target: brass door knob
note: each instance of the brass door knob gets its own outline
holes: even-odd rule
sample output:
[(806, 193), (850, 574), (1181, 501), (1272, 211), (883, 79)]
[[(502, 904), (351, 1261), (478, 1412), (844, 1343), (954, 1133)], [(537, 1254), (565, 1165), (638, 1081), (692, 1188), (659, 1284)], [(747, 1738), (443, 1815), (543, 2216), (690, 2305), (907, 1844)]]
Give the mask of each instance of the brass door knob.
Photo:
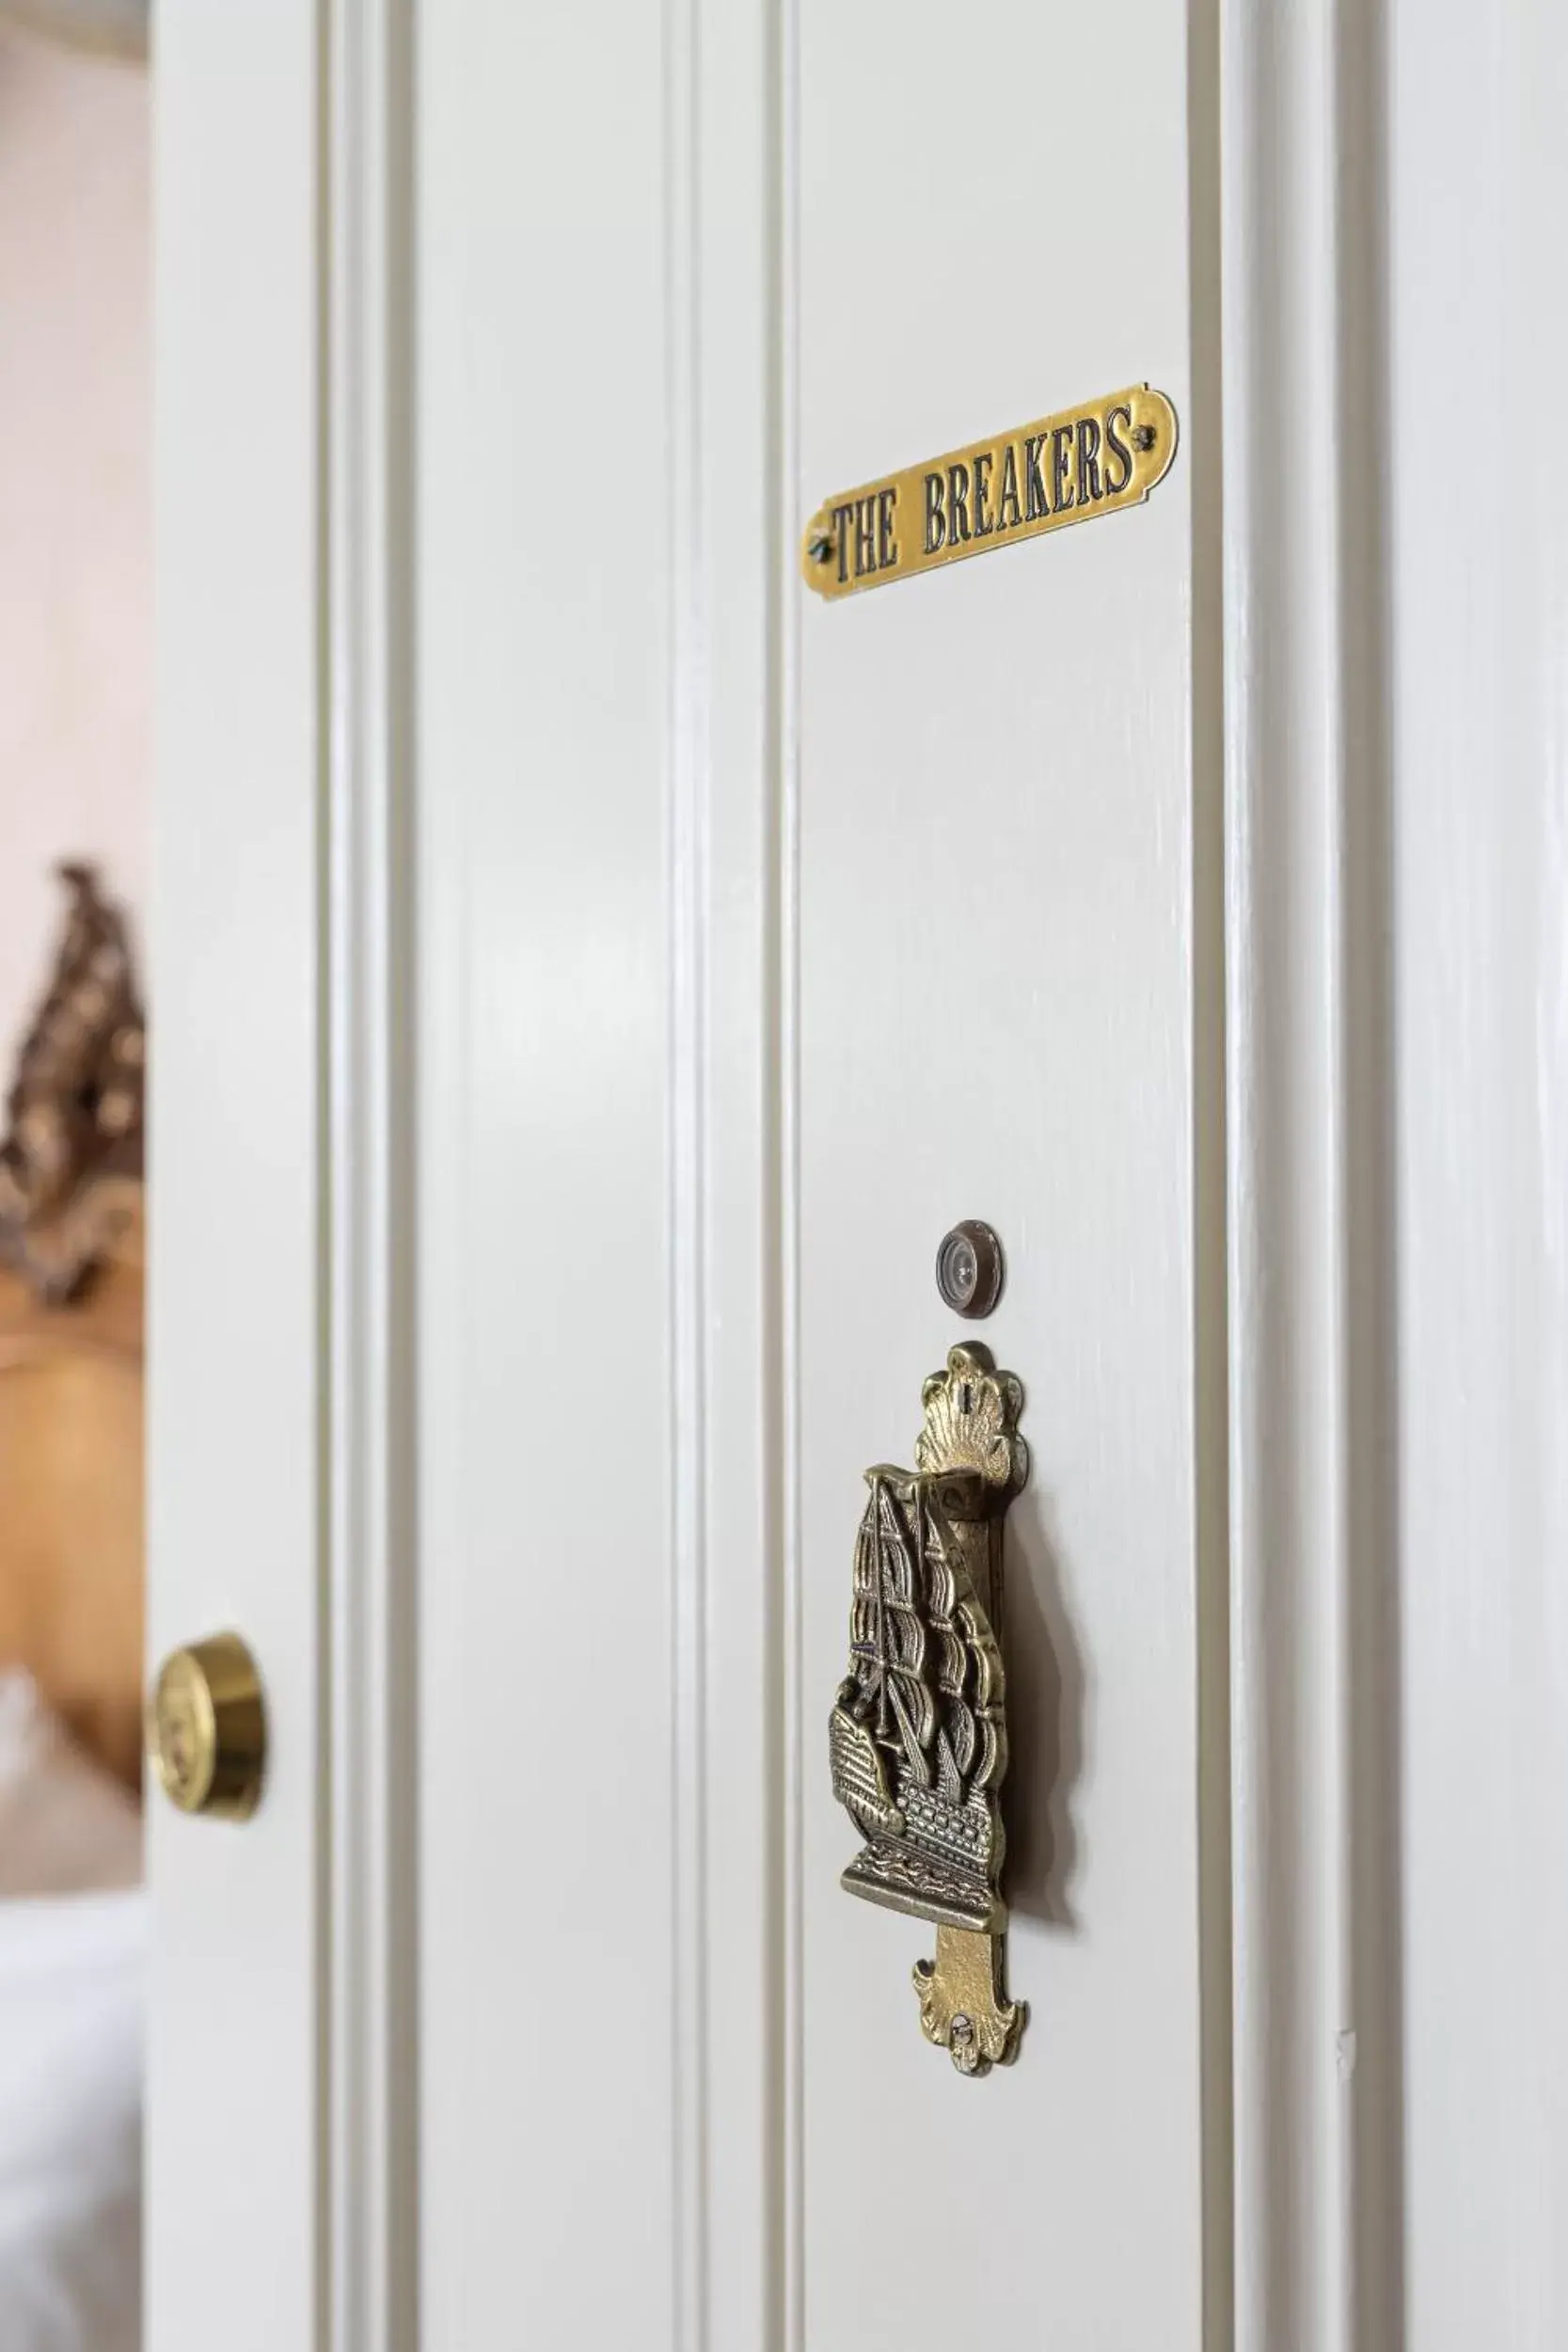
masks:
[(160, 1667), (147, 1709), (147, 1746), (159, 1781), (171, 1801), (182, 1810), (242, 1821), (253, 1813), (261, 1795), (265, 1752), (265, 1717), (261, 1683), (251, 1653), (237, 1634), (225, 1632), (171, 1653)]

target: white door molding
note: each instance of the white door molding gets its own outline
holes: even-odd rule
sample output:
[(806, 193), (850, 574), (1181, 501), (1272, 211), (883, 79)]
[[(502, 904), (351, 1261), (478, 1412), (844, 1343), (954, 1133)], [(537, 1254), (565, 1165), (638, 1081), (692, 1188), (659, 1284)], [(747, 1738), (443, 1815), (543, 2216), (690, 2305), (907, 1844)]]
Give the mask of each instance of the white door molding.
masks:
[(1381, 8), (1363, 0), (1337, 11), (1282, 11), (1258, 0), (1231, 0), (1222, 20), (1237, 2344), (1241, 2352), (1389, 2347), (1402, 2341), (1397, 1562), (1392, 1432), (1391, 1010)]
[(413, 353), (413, 29), (409, 12), (389, 0), (327, 0), (323, 266), (325, 564), (325, 745), (328, 1452), (326, 1560), (330, 1907), (325, 1949), (325, 2352), (411, 2352), (419, 2334), (417, 1784), (415, 1396), (416, 956), (412, 733), (414, 684), (411, 382)]
[(673, 1901), (676, 2185), (671, 2343), (692, 2352), (744, 2346), (802, 2352), (806, 2342), (801, 2202), (800, 1808), (814, 1751), (801, 1731), (797, 1212), (799, 1083), (796, 1034), (798, 740), (796, 570), (793, 0), (677, 0), (665, 12), (666, 248), (663, 294), (669, 433), (665, 530), (671, 554), (669, 792), (670, 1279), (676, 1882)]

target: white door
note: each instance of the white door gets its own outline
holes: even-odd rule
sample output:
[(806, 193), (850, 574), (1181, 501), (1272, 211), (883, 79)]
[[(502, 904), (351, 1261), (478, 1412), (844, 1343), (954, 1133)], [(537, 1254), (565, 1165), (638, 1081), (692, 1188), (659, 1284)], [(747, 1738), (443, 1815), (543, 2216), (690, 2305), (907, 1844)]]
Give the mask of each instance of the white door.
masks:
[[(1568, 2141), (1555, 2038), (1568, 1904), (1561, 1864), (1563, 1167), (1557, 491), (1505, 467), (1507, 499), (1430, 501), (1465, 416), (1556, 361), (1532, 293), (1568, 224), (1551, 107), (1568, 56), (1520, 6), (1476, 72), (1464, 11), (1302, 12), (1129, 3), (1112, 27), (1060, 8), (742, 0), (399, 8), (369, 0), (213, 11), (168, 0), (160, 29), (164, 727), (154, 946), (153, 1641), (243, 1629), (270, 1694), (268, 1796), (245, 1829), (159, 1817), (151, 2101), (150, 2343), (383, 2352), (562, 2344), (714, 2352), (1006, 2351), (1469, 2352), (1556, 2352), (1565, 2296), (1550, 2196)], [(963, 1340), (1019, 1376), (1031, 1473), (1006, 1518), (1007, 1992), (1029, 2011), (1013, 2060), (967, 2080), (922, 2034), (911, 1974), (936, 1930), (840, 1886), (863, 1839), (831, 1788), (828, 1718), (848, 1661), (855, 1540), (873, 1464), (911, 1464), (924, 1381)], [(802, 584), (801, 542), (821, 504), (992, 441), (997, 522), (1009, 437), (1092, 403), (1107, 489), (1107, 396), (1147, 383), (1172, 404), (1180, 446), (1148, 500), (834, 599)], [(937, 1295), (936, 1245), (960, 1218), (996, 1229), (1007, 1274), (995, 1314), (965, 1324)], [(1095, 490), (1076, 431), (1040, 495)], [(1473, 215), (1442, 160), (1467, 142), (1487, 203)], [(1508, 591), (1478, 633), (1473, 580)]]
[[(949, 12), (805, 0), (784, 29), (767, 8), (441, 9), (420, 39), (419, 460), (423, 1331), (421, 1852), (424, 2290), (433, 2344), (494, 2339), (829, 2351), (1205, 2344), (1205, 2145), (1224, 2215), (1227, 1989), (1223, 1748), (1225, 1597), (1215, 313), (1191, 261), (1186, 29), (1153, 0), (1120, 15), (1113, 59), (1011, 0)], [(1022, 1379), (1032, 1476), (1006, 1522), (1010, 1991), (1031, 2012), (1016, 2063), (970, 2081), (922, 2038), (911, 1974), (935, 1931), (840, 1890), (861, 1839), (829, 1788), (828, 1715), (847, 1663), (852, 1563), (868, 1465), (911, 1462), (925, 1379), (966, 1336)], [(1148, 503), (838, 602), (801, 589), (799, 536), (829, 494), (1147, 380), (1174, 404), (1181, 448)], [(1007, 1259), (1000, 1310), (966, 1326), (937, 1296), (936, 1247), (959, 1218), (990, 1220)], [(1056, 49), (1073, 95), (1038, 135), (1025, 98)]]

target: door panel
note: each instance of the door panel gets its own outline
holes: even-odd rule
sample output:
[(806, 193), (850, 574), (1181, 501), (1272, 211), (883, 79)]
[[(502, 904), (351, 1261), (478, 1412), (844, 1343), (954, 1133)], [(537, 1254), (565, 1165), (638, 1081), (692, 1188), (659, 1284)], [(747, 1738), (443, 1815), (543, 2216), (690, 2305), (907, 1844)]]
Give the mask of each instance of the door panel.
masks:
[[(1191, 401), (1184, 28), (1179, 12), (1149, 6), (1118, 16), (1114, 58), (1077, 52), (1071, 15), (990, 1), (967, 11), (907, 10), (806, 1), (801, 21), (800, 321), (801, 515), (831, 490), (1145, 377), (1174, 400), (1186, 445), (1147, 507), (828, 607), (807, 596), (800, 639), (800, 1272), (805, 1714), (804, 1993), (807, 2338), (815, 2352), (971, 2342), (1197, 2346), (1202, 2312), (1198, 1486), (1218, 1399), (1195, 1394), (1197, 1319), (1221, 1311), (1196, 1272), (1195, 1168), (1207, 1148), (1194, 1078), (1195, 866), (1215, 851), (1195, 816), (1193, 642), (1192, 447), (1214, 427)], [(1017, 2066), (971, 2085), (918, 2041), (908, 1973), (932, 1931), (845, 1899), (836, 1879), (856, 1840), (827, 1791), (819, 1718), (844, 1665), (849, 1551), (866, 1463), (911, 1458), (922, 1379), (963, 1336), (979, 1336), (1024, 1382), (1032, 1481), (1006, 1518), (1010, 1988), (1032, 2010)], [(941, 1310), (930, 1267), (943, 1230), (961, 1216), (990, 1219), (1006, 1249), (1007, 1286), (993, 1320), (966, 1329)], [(1016, 96), (1046, 85), (1067, 98), (1031, 130)]]
[(421, 1591), (423, 2284), (430, 2342), (453, 2348), (498, 2338), (636, 2344), (673, 2296), (673, 1890), (679, 1863), (673, 1799), (671, 1364), (666, 1164), (670, 1119), (666, 809), (668, 564), (660, 502), (616, 545), (587, 524), (617, 465), (664, 448), (659, 26), (650, 11), (459, 8), (425, 17), (421, 46), (420, 866), (423, 895), (423, 1570)]
[[(1198, 1534), (1216, 1501), (1224, 1397), (1197, 1378), (1218, 1345), (1217, 1096), (1195, 1065), (1196, 1005), (1217, 970), (1217, 764), (1194, 755), (1219, 655), (1211, 607), (1194, 642), (1214, 518), (1194, 507), (1192, 454), (1215, 430), (1193, 386), (1185, 26), (1147, 0), (1101, 57), (1069, 12), (992, 0), (966, 17), (810, 0), (784, 13), (715, 0), (523, 12), (456, 0), (420, 26), (420, 583), (423, 2278), (429, 2344), (449, 2352), (513, 2313), (538, 2340), (828, 2352), (1204, 2342), (1204, 2067), (1223, 2068), (1223, 1992), (1204, 2018), (1204, 1915), (1224, 1861), (1201, 1837), (1199, 1773), (1225, 1556)], [(837, 1883), (857, 1839), (829, 1791), (826, 1717), (845, 1664), (852, 1544), (868, 1463), (909, 1457), (925, 1377), (960, 1335), (931, 1279), (939, 1236), (964, 1215), (999, 1227), (1010, 1277), (987, 1339), (1023, 1381), (1035, 1477), (1008, 1524), (1015, 1992), (1033, 2010), (1018, 2066), (969, 2083), (921, 2039), (910, 1975), (932, 1931), (849, 1900)], [(1146, 376), (1175, 401), (1183, 447), (1147, 507), (830, 609), (800, 592), (797, 533), (825, 492)], [(1005, 118), (1014, 91), (1061, 84), (1048, 134)]]

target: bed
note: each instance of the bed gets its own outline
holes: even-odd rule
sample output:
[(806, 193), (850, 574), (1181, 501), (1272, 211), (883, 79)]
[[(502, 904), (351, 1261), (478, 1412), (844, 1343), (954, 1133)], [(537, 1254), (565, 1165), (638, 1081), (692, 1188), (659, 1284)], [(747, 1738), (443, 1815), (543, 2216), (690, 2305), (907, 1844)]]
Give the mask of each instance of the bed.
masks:
[[(129, 1059), (125, 1001), (113, 990), (73, 997), (55, 977), (8, 1102), (8, 1128), (0, 1161), (0, 2344), (6, 2352), (136, 2352), (140, 2343), (142, 2017), (146, 1928), (140, 1787), (143, 1584), (141, 1185), (120, 1110), (110, 1109), (116, 1150), (105, 1156), (82, 1123), (96, 1098), (81, 1069), (85, 1004), (108, 1017), (120, 1061)], [(60, 969), (66, 976), (103, 952), (98, 901), (79, 882)], [(71, 1051), (51, 1054), (52, 1017)]]

